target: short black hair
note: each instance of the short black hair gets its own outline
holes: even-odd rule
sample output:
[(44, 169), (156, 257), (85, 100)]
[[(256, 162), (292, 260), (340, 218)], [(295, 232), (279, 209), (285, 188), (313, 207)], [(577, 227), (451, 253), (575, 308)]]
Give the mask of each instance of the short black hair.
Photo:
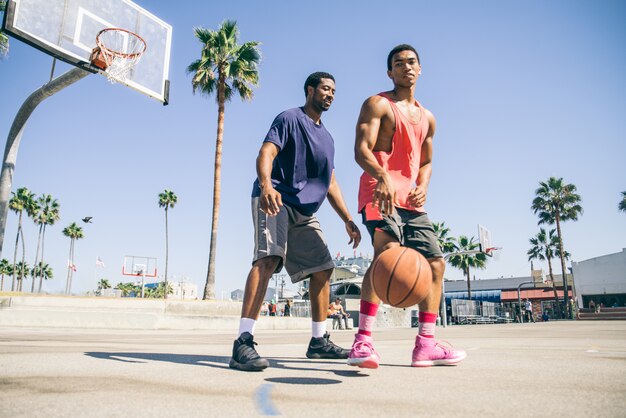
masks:
[(408, 50), (413, 51), (416, 55), (418, 63), (419, 64), (420, 64), (420, 60), (419, 55), (413, 46), (406, 44), (400, 44), (395, 47), (389, 52), (387, 60), (387, 65), (388, 71), (391, 71), (392, 67), (392, 60), (394, 55), (400, 52)]
[(308, 94), (307, 87), (311, 86), (315, 89), (319, 84), (323, 78), (330, 79), (335, 81), (334, 77), (329, 73), (323, 72), (314, 72), (308, 76), (305, 82), (304, 87), (305, 98)]

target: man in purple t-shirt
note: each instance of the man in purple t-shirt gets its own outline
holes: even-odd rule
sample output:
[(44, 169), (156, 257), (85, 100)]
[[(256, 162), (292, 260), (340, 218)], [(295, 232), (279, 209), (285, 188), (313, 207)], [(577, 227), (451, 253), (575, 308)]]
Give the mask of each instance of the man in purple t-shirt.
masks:
[(318, 221), (314, 215), (326, 198), (343, 221), (353, 247), (357, 247), (361, 239), (360, 232), (346, 206), (334, 174), (334, 140), (321, 121), (321, 114), (330, 108), (335, 92), (334, 77), (328, 73), (316, 72), (307, 77), (304, 87), (306, 101), (304, 106), (284, 111), (276, 117), (263, 143), (256, 161), (257, 176), (252, 193), (252, 211), (255, 230), (255, 251), (253, 263), (246, 284), (238, 337), (233, 346), (233, 353), (229, 364), (231, 368), (247, 371), (261, 371), (270, 364), (255, 351), (253, 333), (271, 276), (285, 267), (294, 283), (310, 277), (309, 293), (312, 313), (312, 335), (306, 355), (314, 359), (346, 359), (349, 352), (331, 342), (326, 331), (326, 312), (329, 300), (329, 281), (334, 265)]

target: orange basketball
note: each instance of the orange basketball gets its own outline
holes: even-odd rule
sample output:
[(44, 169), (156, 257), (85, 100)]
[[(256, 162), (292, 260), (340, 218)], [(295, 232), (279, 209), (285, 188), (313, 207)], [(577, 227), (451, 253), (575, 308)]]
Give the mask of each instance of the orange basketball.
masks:
[(408, 247), (396, 246), (384, 251), (374, 261), (371, 268), (372, 285), (375, 292), (383, 302), (396, 307), (410, 307), (424, 300), (430, 291), (432, 280), (432, 271), (428, 262), (419, 252)]

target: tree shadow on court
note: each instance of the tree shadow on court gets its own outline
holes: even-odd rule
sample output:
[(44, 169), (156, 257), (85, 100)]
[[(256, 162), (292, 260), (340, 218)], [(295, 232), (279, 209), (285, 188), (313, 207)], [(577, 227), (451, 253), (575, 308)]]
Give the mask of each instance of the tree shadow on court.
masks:
[[(99, 359), (117, 361), (127, 363), (144, 363), (155, 361), (190, 365), (205, 366), (224, 369), (229, 369), (228, 363), (231, 357), (221, 356), (161, 353), (122, 352), (85, 352), (85, 355), (91, 357)], [(342, 377), (364, 377), (368, 375), (360, 374), (358, 370), (321, 369), (314, 365), (325, 364), (337, 365), (345, 366), (337, 361), (319, 360), (311, 360), (306, 358), (292, 357), (281, 357), (279, 358), (267, 358), (272, 368), (300, 371), (305, 371), (330, 372)], [(317, 379), (312, 379), (302, 378), (301, 380), (308, 380), (313, 382)], [(327, 383), (298, 383), (301, 384), (328, 384)]]

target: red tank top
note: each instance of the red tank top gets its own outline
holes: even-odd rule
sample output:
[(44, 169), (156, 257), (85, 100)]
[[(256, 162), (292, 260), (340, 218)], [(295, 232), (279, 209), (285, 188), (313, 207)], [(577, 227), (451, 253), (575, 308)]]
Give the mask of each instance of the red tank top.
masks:
[[(390, 152), (374, 151), (374, 155), (379, 164), (388, 172), (396, 189), (397, 207), (409, 210), (424, 212), (423, 206), (418, 208), (408, 204), (407, 200), (410, 190), (414, 188), (419, 172), (420, 164), (421, 148), (429, 128), (429, 123), (423, 108), (418, 101), (414, 101), (420, 112), (420, 119), (418, 123), (413, 123), (402, 112), (392, 100), (383, 93), (379, 93), (379, 96), (386, 98), (390, 103), (395, 119), (395, 131), (392, 141), (392, 147)], [(372, 209), (378, 218), (381, 214), (372, 205), (373, 194), (378, 181), (367, 173), (363, 172), (360, 178), (358, 201), (359, 213), (367, 205), (368, 212)]]

